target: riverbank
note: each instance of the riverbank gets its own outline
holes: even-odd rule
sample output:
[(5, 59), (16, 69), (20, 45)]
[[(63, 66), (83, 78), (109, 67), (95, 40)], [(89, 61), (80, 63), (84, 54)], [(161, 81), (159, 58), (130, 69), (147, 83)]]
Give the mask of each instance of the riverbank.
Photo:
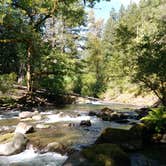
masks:
[[(112, 103), (112, 105), (121, 105), (118, 103), (124, 104), (135, 107), (140, 108), (146, 105), (141, 105), (139, 101), (135, 102), (132, 100), (125, 102), (121, 99), (109, 100), (106, 99), (102, 100), (97, 98), (80, 96), (79, 94), (60, 94), (58, 95), (48, 91), (44, 90), (36, 91), (32, 93), (27, 93), (25, 88), (14, 89), (16, 90), (10, 94), (2, 95), (0, 97), (0, 111), (8, 111), (13, 110), (18, 111), (16, 110), (28, 111), (32, 110), (35, 108), (40, 109), (38, 110), (45, 108), (44, 109), (57, 107), (66, 105), (71, 104), (89, 104), (102, 105), (106, 105), (110, 103)], [(154, 101), (149, 99), (151, 98), (147, 98), (147, 100)]]
[(131, 104), (136, 105), (142, 107), (148, 107), (154, 105), (158, 100), (158, 98), (153, 94), (149, 92), (148, 94), (140, 95), (142, 94), (138, 95), (135, 95), (135, 93), (124, 93), (120, 94), (117, 96), (110, 96), (110, 94), (109, 93), (105, 93), (103, 96), (103, 100), (107, 102), (118, 103), (127, 104)]

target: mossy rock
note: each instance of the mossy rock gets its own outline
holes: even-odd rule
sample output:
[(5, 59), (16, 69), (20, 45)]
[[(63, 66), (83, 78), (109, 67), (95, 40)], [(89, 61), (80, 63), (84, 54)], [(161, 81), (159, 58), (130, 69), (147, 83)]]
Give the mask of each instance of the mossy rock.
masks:
[(99, 137), (96, 142), (97, 143), (109, 143), (116, 144), (123, 148), (125, 150), (134, 150), (141, 149), (143, 145), (143, 134), (144, 126), (142, 125), (135, 125), (128, 130), (113, 128), (110, 127), (105, 129)]
[[(70, 129), (71, 128), (66, 129), (68, 128), (55, 129), (57, 128), (44, 128), (42, 129), (36, 129), (34, 133), (27, 134), (27, 138), (29, 139), (30, 143), (34, 145), (34, 146), (40, 150), (46, 147), (47, 147), (48, 144), (55, 142), (63, 144), (65, 146), (69, 146), (73, 144), (74, 142), (74, 141), (78, 140), (80, 136), (75, 131)], [(73, 142), (70, 141), (72, 140)]]
[(20, 120), (16, 118), (12, 118), (14, 119), (4, 119), (0, 120), (0, 126), (14, 126), (18, 124)]
[(6, 143), (11, 141), (13, 139), (14, 133), (6, 133), (8, 134), (0, 135), (0, 144)]
[(93, 163), (93, 166), (130, 166), (130, 160), (127, 154), (120, 148), (117, 145), (113, 144), (97, 144), (83, 150), (82, 152), (83, 156), (91, 162)]

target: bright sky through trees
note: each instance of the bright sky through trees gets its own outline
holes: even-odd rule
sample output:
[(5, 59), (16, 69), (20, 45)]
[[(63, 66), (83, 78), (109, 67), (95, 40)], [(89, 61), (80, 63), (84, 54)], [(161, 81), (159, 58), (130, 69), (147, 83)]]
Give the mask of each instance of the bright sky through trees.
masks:
[(95, 13), (95, 16), (98, 18), (102, 18), (106, 21), (109, 17), (110, 10), (113, 8), (115, 8), (115, 10), (119, 10), (119, 9), (122, 3), (126, 8), (130, 3), (131, 2), (139, 3), (138, 2), (140, 1), (138, 0), (111, 0), (111, 2), (102, 1), (96, 5), (94, 9)]

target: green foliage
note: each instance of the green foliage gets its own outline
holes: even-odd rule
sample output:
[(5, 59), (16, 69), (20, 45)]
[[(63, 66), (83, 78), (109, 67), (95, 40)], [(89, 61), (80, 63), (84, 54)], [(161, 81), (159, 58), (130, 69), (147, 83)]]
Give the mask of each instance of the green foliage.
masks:
[(13, 85), (15, 83), (16, 79), (16, 74), (15, 73), (12, 73), (8, 74), (0, 75), (0, 91), (3, 93), (8, 93), (6, 92), (12, 91)]
[(165, 132), (166, 130), (166, 107), (160, 107), (158, 108), (154, 108), (150, 111), (149, 112), (147, 116), (142, 118), (141, 120), (150, 127), (154, 128), (156, 132)]
[(86, 50), (83, 55), (85, 63), (84, 66), (85, 69), (82, 71), (82, 75), (80, 77), (80, 82), (82, 83), (76, 82), (80, 84), (79, 85), (80, 91), (82, 95), (90, 95), (96, 97), (100, 97), (101, 93), (105, 91), (108, 81), (109, 74), (108, 71), (108, 59), (105, 54), (104, 52), (104, 48), (103, 44), (102, 35), (103, 21), (101, 20), (95, 20), (94, 14), (92, 11), (89, 16), (89, 31), (87, 35), (86, 48)]
[[(10, 70), (14, 71), (14, 67), (19, 66), (25, 66), (15, 69), (18, 74), (20, 70), (23, 75), (27, 74), (27, 84), (28, 90), (32, 89), (33, 85), (37, 86), (37, 79), (33, 77), (39, 74), (39, 70), (42, 66), (42, 62), (43, 52), (41, 51), (50, 41), (49, 39), (44, 37), (48, 31), (46, 23), (47, 23), (48, 19), (52, 19), (54, 22), (49, 30), (54, 29), (51, 37), (53, 42), (49, 44), (54, 47), (56, 44), (56, 51), (60, 50), (62, 54), (61, 56), (64, 56), (63, 60), (65, 61), (65, 56), (66, 52), (75, 57), (77, 51), (75, 46), (75, 42), (73, 37), (77, 38), (78, 36), (73, 32), (73, 28), (79, 27), (85, 23), (85, 16), (84, 5), (78, 0), (64, 1), (56, 0), (42, 1), (36, 0), (32, 1), (26, 0), (21, 0), (17, 1), (13, 0), (7, 1), (0, 1), (0, 18), (1, 28), (2, 32), (6, 31), (5, 35), (0, 33), (0, 42), (4, 44), (6, 49), (0, 50), (0, 57), (2, 51), (2, 56), (5, 60), (1, 60), (8, 62), (7, 60), (12, 64), (6, 63), (7, 65), (0, 66), (0, 67), (4, 67), (2, 73), (9, 73), (6, 66), (10, 65)], [(50, 73), (50, 69), (52, 74), (44, 75), (42, 86), (58, 91), (57, 88), (63, 89), (61, 85), (64, 83), (64, 67), (61, 62), (56, 68), (54, 64), (51, 70), (49, 63), (46, 71)], [(6, 46), (6, 43), (14, 43), (21, 43), (22, 47), (14, 54), (10, 57), (12, 47)], [(55, 24), (62, 24), (62, 33), (58, 34), (59, 33), (56, 28), (54, 30)], [(91, 6), (95, 4), (96, 0), (86, 0), (87, 4)], [(14, 57), (15, 63), (11, 63), (13, 61), (12, 57)], [(4, 58), (3, 54), (8, 54)], [(57, 33), (58, 38), (55, 38), (56, 34)], [(39, 78), (38, 82), (42, 81)], [(55, 69), (57, 71), (52, 71)], [(4, 63), (0, 63), (0, 65)]]
[(165, 42), (163, 38), (166, 32), (166, 23), (164, 20), (160, 20), (157, 24), (157, 31), (149, 35), (148, 34), (144, 35), (142, 39), (141, 38), (137, 45), (136, 50), (138, 55), (136, 65), (136, 71), (134, 79), (134, 82), (138, 80), (143, 82), (145, 86), (152, 90), (158, 97), (162, 102), (165, 106), (166, 102), (166, 72), (165, 68), (166, 62), (165, 52), (166, 54)]
[[(110, 83), (119, 84), (119, 79), (124, 80), (122, 84), (122, 90), (126, 89), (126, 77), (129, 82), (129, 85), (133, 83), (137, 85), (140, 89), (153, 91), (156, 96), (161, 100), (164, 105), (166, 104), (166, 73), (165, 67), (166, 63), (165, 52), (166, 54), (165, 45), (166, 24), (165, 17), (165, 2), (161, 0), (157, 1), (153, 0), (140, 1), (139, 5), (131, 4), (121, 15), (119, 12), (119, 16), (115, 23), (114, 28), (107, 26), (107, 31), (105, 31), (109, 34), (104, 36), (112, 35), (112, 36), (109, 42), (112, 45), (108, 45), (107, 52), (111, 55), (110, 64), (110, 69), (113, 77)], [(108, 38), (105, 43), (108, 43)]]

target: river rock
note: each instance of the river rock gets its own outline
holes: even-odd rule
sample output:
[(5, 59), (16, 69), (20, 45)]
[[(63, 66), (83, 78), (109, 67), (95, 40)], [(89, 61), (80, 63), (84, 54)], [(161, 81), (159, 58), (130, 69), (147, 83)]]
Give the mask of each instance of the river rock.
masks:
[(148, 108), (141, 108), (134, 111), (138, 114), (137, 119), (141, 119), (143, 117), (147, 116), (149, 112), (150, 111), (152, 110)]
[(32, 118), (34, 116), (39, 114), (39, 112), (37, 111), (32, 112), (28, 111), (23, 111), (25, 112), (20, 112), (19, 115), (20, 120), (21, 119)]
[(32, 116), (32, 119), (36, 121), (38, 121), (42, 119), (42, 116), (39, 114), (37, 115)]
[[(99, 113), (95, 112), (96, 113), (92, 112), (91, 111), (90, 115), (93, 116), (95, 115), (101, 118), (106, 121), (115, 121), (119, 123), (119, 122), (121, 123), (125, 122), (123, 123), (127, 123), (127, 119), (129, 118), (129, 114), (128, 113), (118, 112), (111, 109), (107, 107), (106, 107), (102, 109)], [(126, 118), (126, 122), (125, 120)]]
[(19, 153), (23, 151), (24, 150), (25, 150), (27, 142), (28, 141), (26, 137), (24, 137), (26, 136), (20, 133), (16, 133), (13, 139), (13, 141), (3, 144), (0, 144), (0, 155), (10, 155)]
[(33, 116), (33, 112), (25, 111), (20, 113), (19, 112), (19, 117), (20, 119), (31, 118)]
[(33, 126), (22, 122), (20, 122), (17, 126), (15, 132), (16, 133), (20, 133), (24, 134), (33, 132), (34, 130)]
[(80, 122), (80, 126), (91, 126), (91, 121), (89, 120), (83, 120)]
[(105, 114), (109, 114), (114, 112), (115, 111), (107, 107), (106, 107), (102, 109), (101, 108), (101, 112)]
[(94, 111), (90, 111), (89, 114), (89, 116), (96, 116), (97, 114), (98, 113)]
[(162, 135), (162, 139), (159, 141), (162, 143), (166, 143), (166, 133)]
[(63, 143), (55, 142), (51, 142), (53, 143), (49, 143), (45, 149), (45, 150), (51, 152), (49, 151), (53, 152), (57, 152), (63, 154), (65, 154), (67, 150), (67, 147), (62, 144)]
[(50, 125), (42, 124), (38, 124), (37, 123), (36, 128), (43, 129), (51, 128), (50, 127)]
[(109, 143), (116, 144), (123, 148), (125, 150), (137, 150), (142, 148), (143, 147), (144, 135), (143, 137), (144, 130), (144, 126), (142, 125), (135, 125), (133, 126), (127, 130), (126, 129), (112, 128), (110, 127), (105, 129), (99, 137), (96, 142), (97, 143)]

